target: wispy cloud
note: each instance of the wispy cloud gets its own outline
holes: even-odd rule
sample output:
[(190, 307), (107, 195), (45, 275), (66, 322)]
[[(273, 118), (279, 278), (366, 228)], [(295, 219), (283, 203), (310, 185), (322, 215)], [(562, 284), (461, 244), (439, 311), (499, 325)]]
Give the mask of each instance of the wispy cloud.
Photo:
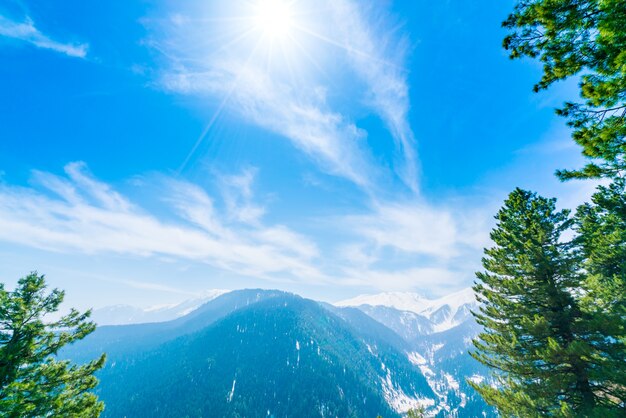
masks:
[[(195, 184), (175, 178), (158, 175), (140, 177), (127, 187), (142, 187), (149, 183), (154, 196), (159, 196), (161, 204), (146, 206), (130, 198), (132, 191), (124, 193), (94, 177), (83, 162), (67, 164), (63, 176), (34, 170), (31, 187), (20, 187), (0, 182), (0, 241), (58, 253), (113, 255), (152, 262), (159, 260), (182, 265), (197, 263), (231, 275), (273, 282), (286, 282), (311, 286), (329, 285), (355, 287), (364, 290), (405, 290), (428, 289), (432, 292), (443, 293), (467, 286), (479, 259), (482, 246), (486, 245), (490, 210), (470, 209), (468, 205), (461, 205), (464, 213), (450, 209), (450, 204), (434, 207), (415, 201), (409, 202), (376, 204), (363, 214), (314, 220), (314, 229), (306, 219), (298, 219), (296, 226), (307, 224), (308, 236), (282, 224), (270, 224), (263, 218), (267, 210), (255, 197), (256, 168), (249, 168), (235, 174), (217, 175), (214, 194)], [(119, 284), (168, 291), (176, 288), (137, 281)]]
[(52, 50), (69, 56), (82, 58), (86, 57), (88, 49), (88, 45), (84, 43), (65, 43), (57, 41), (51, 38), (37, 29), (33, 21), (28, 17), (23, 21), (20, 22), (12, 20), (4, 16), (0, 15), (0, 36), (8, 37), (26, 42), (40, 48)]
[(38, 187), (24, 188), (0, 185), (0, 240), (53, 251), (92, 253), (112, 253), (143, 257), (166, 256), (205, 263), (217, 268), (252, 277), (276, 279), (283, 277), (314, 280), (321, 275), (311, 264), (317, 255), (317, 247), (304, 237), (280, 225), (266, 226), (260, 223), (254, 227), (229, 220), (216, 209), (212, 198), (202, 189), (195, 185), (177, 180), (164, 181), (162, 193), (167, 196), (177, 217), (175, 221), (166, 221), (150, 213), (89, 174), (81, 162), (66, 165), (66, 177), (38, 171), (33, 178)]
[(186, 93), (218, 95), (228, 97), (230, 106), (243, 117), (249, 121), (289, 139), (294, 145), (317, 161), (326, 172), (346, 178), (363, 187), (369, 187), (372, 183), (372, 176), (377, 171), (369, 164), (367, 154), (362, 145), (365, 133), (339, 114), (330, 110), (325, 99), (323, 89), (291, 86), (276, 79), (258, 67), (235, 60), (234, 61), (211, 62), (205, 71), (180, 70), (166, 75), (162, 81), (168, 89)]
[[(218, 7), (202, 7), (197, 10), (180, 9), (173, 11), (170, 18), (155, 21), (151, 43), (167, 60), (161, 83), (166, 89), (188, 94), (204, 95), (221, 98), (224, 105), (252, 123), (283, 136), (315, 160), (325, 172), (346, 178), (367, 190), (376, 189), (376, 182), (386, 167), (375, 162), (365, 140), (368, 133), (358, 127), (344, 106), (339, 106), (327, 98), (327, 92), (337, 89), (338, 84), (331, 79), (338, 76), (358, 79), (366, 88), (362, 92), (359, 86), (352, 85), (353, 91), (336, 91), (335, 95), (350, 97), (354, 105), (365, 103), (383, 120), (397, 146), (396, 171), (413, 192), (419, 189), (416, 141), (408, 119), (409, 95), (404, 66), (406, 48), (402, 37), (382, 16), (367, 16), (361, 4), (348, 0), (317, 2), (302, 0), (291, 3), (296, 11), (304, 10), (302, 19), (294, 24), (294, 31), (285, 42), (264, 39), (262, 34), (250, 33), (244, 18), (230, 17), (228, 30), (220, 19), (220, 13), (237, 13), (237, 1), (226, 12)], [(318, 68), (327, 59), (349, 64), (326, 68)], [(250, 14), (250, 2), (242, 2), (241, 14)], [(323, 19), (312, 17), (315, 13), (323, 14)]]
[(488, 231), (491, 225), (491, 216), (488, 210), (471, 209), (466, 206), (455, 210), (446, 205), (436, 206), (417, 201), (397, 203), (386, 202), (376, 204), (368, 214), (342, 218), (341, 223), (363, 239), (376, 251), (386, 248), (415, 256), (424, 256), (439, 260), (448, 260), (459, 256), (466, 252), (479, 250), (489, 243)]
[(404, 38), (391, 28), (380, 12), (370, 11), (375, 16), (367, 16), (362, 12), (368, 8), (361, 3), (348, 0), (331, 0), (329, 5), (334, 15), (342, 46), (346, 49), (352, 67), (369, 88), (366, 101), (380, 116), (387, 125), (397, 145), (400, 157), (397, 170), (404, 182), (415, 191), (419, 190), (418, 163), (415, 138), (408, 117), (410, 105), (407, 72), (404, 68), (406, 49)]

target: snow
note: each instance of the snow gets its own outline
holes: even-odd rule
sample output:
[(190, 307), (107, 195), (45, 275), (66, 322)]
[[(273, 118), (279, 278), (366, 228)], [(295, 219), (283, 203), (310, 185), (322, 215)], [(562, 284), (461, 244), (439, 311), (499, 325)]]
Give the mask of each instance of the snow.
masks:
[(456, 391), (458, 391), (460, 387), (459, 382), (451, 375), (447, 373), (443, 372), (443, 375), (446, 380), (448, 387)]
[(429, 378), (435, 377), (435, 373), (428, 365), (428, 361), (419, 353), (415, 351), (407, 354), (410, 362), (418, 367), (428, 382), (429, 385), (432, 386)]
[[(390, 292), (375, 294), (361, 295), (354, 298), (341, 301), (335, 303), (336, 306), (343, 307), (351, 306), (356, 307), (364, 305), (389, 307), (402, 311), (406, 311), (414, 313), (433, 321), (433, 332), (441, 332), (450, 329), (460, 324), (470, 312), (465, 308), (477, 306), (477, 302), (473, 291), (470, 287), (457, 292), (435, 299), (429, 299), (417, 293), (405, 292)], [(432, 318), (432, 314), (438, 314), (441, 318)], [(400, 317), (400, 321), (404, 321), (404, 317)], [(447, 311), (441, 309), (447, 307)], [(458, 317), (459, 310), (461, 315)]]
[(427, 364), (427, 360), (420, 354), (417, 352), (412, 352), (408, 353), (408, 359), (412, 364), (417, 365), (423, 365)]
[(444, 347), (444, 344), (442, 343), (438, 343), (440, 344), (433, 344), (431, 348), (432, 352), (433, 353), (434, 353), (443, 347)]
[(473, 376), (468, 377), (468, 380), (476, 384), (478, 384), (482, 383), (485, 379), (485, 377), (481, 375), (477, 374), (471, 375)]
[(228, 402), (231, 402), (234, 394), (236, 383), (236, 379), (234, 379), (233, 382), (231, 390), (229, 393), (228, 400)]
[(435, 401), (433, 399), (408, 396), (400, 387), (396, 387), (391, 378), (391, 373), (389, 369), (387, 369), (386, 377), (380, 377), (382, 386), (383, 396), (392, 409), (399, 413), (405, 413), (411, 409), (422, 406), (427, 407), (434, 405)]
[(297, 361), (296, 366), (299, 366), (300, 358), (300, 344), (298, 340), (296, 340), (296, 345), (297, 357)]

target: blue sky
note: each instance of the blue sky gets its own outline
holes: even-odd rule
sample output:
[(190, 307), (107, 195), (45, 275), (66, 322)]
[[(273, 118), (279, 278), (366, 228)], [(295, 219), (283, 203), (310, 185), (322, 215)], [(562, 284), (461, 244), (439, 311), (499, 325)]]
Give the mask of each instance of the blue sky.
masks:
[(593, 184), (557, 182), (553, 170), (580, 165), (579, 152), (552, 109), (577, 93), (575, 83), (563, 83), (542, 94), (531, 93), (542, 69), (533, 61), (510, 61), (500, 43), (505, 34), (500, 26), (514, 2), (419, 1), (281, 0), (91, 2), (79, 0), (0, 1), (0, 265), (0, 278), (9, 284), (33, 269), (46, 273), (52, 285), (67, 289), (69, 303), (81, 307), (126, 303), (142, 306), (175, 302), (214, 288), (278, 288), (329, 301), (364, 293), (401, 290), (437, 296), (471, 285), (496, 211), (508, 192), (520, 185), (560, 199), (562, 206), (574, 206), (588, 197)]

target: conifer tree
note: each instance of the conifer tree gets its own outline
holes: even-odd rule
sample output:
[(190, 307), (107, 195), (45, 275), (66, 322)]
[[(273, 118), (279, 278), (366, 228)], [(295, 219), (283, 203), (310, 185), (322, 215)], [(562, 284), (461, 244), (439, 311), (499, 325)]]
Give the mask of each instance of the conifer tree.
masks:
[(32, 273), (19, 280), (15, 291), (9, 292), (0, 283), (0, 417), (80, 417), (91, 418), (99, 416), (104, 406), (90, 390), (98, 384), (94, 373), (104, 365), (105, 356), (80, 366), (59, 360), (55, 357), (64, 346), (85, 337), (95, 329), (95, 324), (87, 321), (91, 312), (81, 313), (72, 309), (68, 315), (50, 322), (46, 315), (56, 312), (64, 299), (64, 292), (55, 289), (46, 294), (45, 276)]
[(581, 303), (584, 310), (594, 319), (597, 332), (606, 338), (596, 344), (606, 354), (596, 359), (598, 379), (605, 383), (596, 385), (596, 391), (606, 397), (617, 401), (621, 400), (621, 413), (626, 417), (626, 179), (618, 178), (607, 186), (599, 186), (592, 198), (592, 202), (579, 206), (576, 215), (576, 229), (578, 233), (577, 239), (584, 262), (582, 266), (586, 279), (582, 284), (583, 288)]
[(594, 370), (599, 380), (594, 390), (602, 396), (616, 401), (623, 415), (626, 401), (626, 182), (626, 40), (626, 0), (520, 0), (503, 25), (511, 31), (504, 41), (504, 47), (510, 51), (512, 59), (526, 56), (539, 59), (543, 64), (543, 75), (535, 90), (546, 89), (555, 82), (574, 76), (580, 76), (580, 102), (568, 101), (556, 113), (567, 118), (574, 139), (582, 148), (583, 154), (591, 161), (579, 170), (559, 170), (556, 175), (563, 180), (578, 178), (603, 178), (609, 181), (608, 185), (599, 186), (590, 203), (579, 206), (576, 216), (577, 241), (582, 260), (580, 273), (586, 276), (579, 289), (581, 309), (593, 319), (597, 334), (602, 336), (597, 345), (604, 355), (592, 360), (598, 365)]
[(488, 403), (496, 407), (505, 416), (535, 417), (546, 416), (620, 416), (615, 377), (608, 371), (606, 339), (598, 330), (597, 320), (582, 309), (579, 300), (581, 284), (585, 277), (581, 275), (579, 250), (574, 244), (563, 239), (563, 233), (571, 227), (573, 222), (567, 210), (555, 211), (555, 199), (547, 199), (517, 188), (510, 195), (496, 217), (497, 225), (490, 235), (496, 246), (486, 250), (483, 260), (484, 272), (477, 273), (478, 283), (473, 287), (482, 305), (474, 317), (485, 329), (474, 342), (476, 350), (470, 354), (476, 359), (494, 370), (495, 385), (470, 383)]
[(535, 86), (536, 91), (546, 89), (557, 81), (580, 75), (580, 90), (581, 102), (567, 102), (556, 112), (568, 119), (568, 123), (573, 129), (573, 139), (583, 148), (583, 155), (591, 160), (584, 168), (577, 170), (561, 170), (556, 173), (561, 179), (580, 178), (614, 178), (624, 174), (626, 164), (626, 0), (518, 0), (514, 10), (502, 25), (511, 32), (504, 40), (504, 47), (510, 51), (511, 59), (526, 56), (539, 59), (543, 65), (543, 76)]

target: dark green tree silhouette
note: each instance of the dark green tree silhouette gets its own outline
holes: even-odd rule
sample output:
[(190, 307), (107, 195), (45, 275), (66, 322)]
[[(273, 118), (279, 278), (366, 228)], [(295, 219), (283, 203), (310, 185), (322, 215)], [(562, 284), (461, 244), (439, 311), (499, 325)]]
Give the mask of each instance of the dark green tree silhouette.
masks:
[(90, 390), (98, 384), (94, 373), (104, 365), (105, 355), (93, 361), (80, 366), (72, 364), (68, 361), (58, 361), (55, 356), (63, 346), (83, 338), (95, 330), (95, 324), (87, 320), (91, 312), (81, 313), (73, 309), (67, 316), (47, 322), (47, 315), (57, 312), (64, 298), (64, 292), (55, 289), (46, 294), (45, 277), (34, 272), (20, 279), (14, 291), (9, 292), (0, 283), (0, 417), (98, 417), (105, 407)]

